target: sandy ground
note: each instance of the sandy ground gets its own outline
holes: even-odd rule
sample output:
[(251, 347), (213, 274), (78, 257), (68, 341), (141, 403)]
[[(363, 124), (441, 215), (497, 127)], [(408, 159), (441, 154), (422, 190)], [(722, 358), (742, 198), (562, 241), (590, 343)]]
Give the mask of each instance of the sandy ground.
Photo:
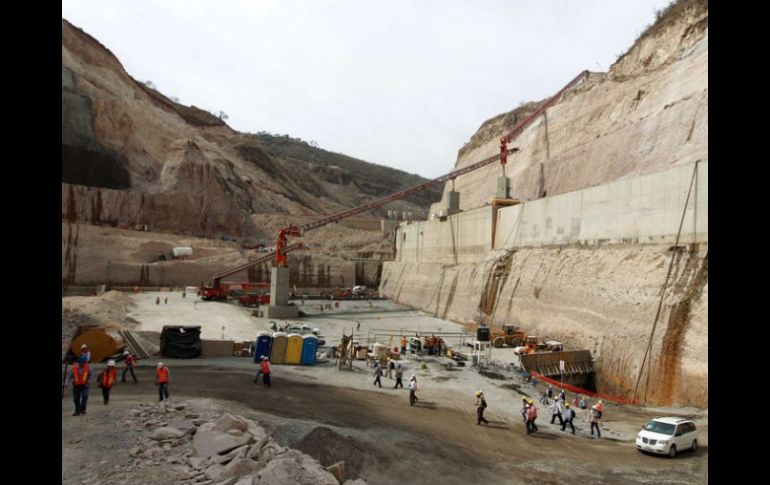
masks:
[[(140, 322), (139, 331), (161, 331), (164, 325), (201, 325), (201, 338), (213, 339), (254, 340), (258, 331), (269, 330), (270, 319), (251, 316), (254, 309), (223, 302), (203, 301), (194, 295), (187, 294), (185, 298), (178, 292), (149, 292), (129, 295), (132, 303), (128, 316)], [(308, 316), (290, 321), (306, 324), (313, 328), (319, 328), (329, 344), (338, 343), (343, 331), (348, 335), (354, 330), (357, 340), (366, 341), (370, 336), (373, 340), (377, 329), (386, 332), (399, 332), (403, 331), (427, 333), (438, 332), (463, 332), (461, 325), (429, 316), (422, 312), (385, 300), (372, 300), (371, 307), (367, 301), (341, 301), (339, 309), (334, 307), (332, 301), (306, 300), (304, 305), (298, 299), (295, 304)], [(332, 303), (332, 310), (319, 310), (318, 306)], [(156, 297), (160, 297), (160, 305), (156, 304)], [(392, 345), (399, 345), (395, 337)], [(287, 320), (274, 320), (280, 324)], [(383, 339), (382, 343), (387, 344), (388, 340)], [(360, 321), (360, 331), (356, 329)], [(169, 303), (163, 303), (167, 297)]]
[[(274, 437), (283, 445), (298, 447), (321, 461), (343, 459), (354, 465), (358, 475), (371, 483), (583, 483), (706, 483), (708, 458), (707, 428), (700, 427), (702, 445), (696, 453), (683, 452), (676, 460), (640, 454), (632, 443), (610, 439), (592, 439), (583, 432), (573, 436), (548, 424), (541, 410), (540, 432), (527, 437), (519, 416), (515, 416), (514, 391), (508, 390), (508, 399), (501, 401), (491, 392), (487, 416), (491, 423), (489, 427), (476, 425), (472, 393), (428, 385), (430, 369), (419, 374), (417, 379), (425, 384), (418, 393), (420, 400), (414, 408), (408, 405), (407, 391), (390, 389), (372, 391), (368, 369), (357, 363), (355, 372), (328, 371), (342, 376), (354, 385), (341, 386), (326, 382), (327, 369), (276, 366), (272, 387), (268, 389), (253, 383), (254, 364), (248, 359), (227, 359), (165, 360), (171, 369), (171, 399), (211, 399), (214, 405), (258, 420), (274, 432)], [(154, 358), (140, 362), (138, 370), (139, 384), (119, 384), (114, 390), (110, 407), (104, 407), (94, 392), (87, 417), (73, 418), (69, 392), (62, 403), (64, 476), (77, 475), (78, 459), (96, 454), (106, 444), (122, 447), (136, 430), (112, 430), (110, 424), (115, 409), (157, 399), (156, 390), (151, 381)], [(655, 413), (648, 410), (607, 407), (607, 427), (613, 419), (621, 419), (639, 426)], [(321, 447), (309, 435), (320, 426), (331, 429), (336, 437)], [(578, 421), (576, 426), (583, 430), (588, 427)], [(307, 373), (303, 379), (294, 374)]]
[[(550, 410), (538, 404), (540, 433), (527, 437), (520, 414), (521, 395), (537, 397), (544, 388), (534, 389), (503, 363), (511, 359), (512, 349), (492, 349), (493, 365), (482, 374), (470, 367), (445, 368), (449, 358), (409, 356), (401, 360), (406, 381), (412, 373), (418, 378), (420, 400), (415, 407), (408, 406), (408, 391), (393, 388), (395, 381), (384, 376), (382, 388), (373, 386), (372, 370), (362, 361), (355, 361), (353, 371), (338, 371), (332, 361), (312, 366), (274, 365), (273, 386), (269, 391), (252, 383), (256, 368), (251, 358), (203, 358), (188, 360), (164, 359), (171, 369), (171, 396), (177, 399), (207, 398), (223, 409), (257, 419), (273, 430), (281, 444), (297, 447), (320, 460), (347, 460), (369, 483), (563, 483), (646, 483), (668, 481), (672, 483), (706, 483), (708, 456), (708, 412), (695, 409), (652, 409), (606, 403), (602, 440), (589, 436), (589, 424), (580, 414), (575, 421), (576, 435), (563, 433), (557, 425), (550, 425)], [(164, 324), (201, 324), (204, 338), (222, 338), (222, 325), (228, 338), (250, 340), (270, 322), (250, 315), (252, 310), (225, 303), (204, 302), (172, 293), (131, 295), (133, 317), (143, 332), (158, 332)], [(355, 336), (364, 340), (378, 329), (390, 331), (457, 332), (463, 327), (387, 301), (341, 302), (340, 308), (319, 311), (319, 301), (309, 301), (299, 307), (308, 315), (296, 322), (319, 328), (329, 343), (335, 343), (341, 333), (362, 324)], [(675, 460), (640, 454), (632, 443), (636, 433), (649, 418), (664, 415), (682, 415), (697, 421), (700, 449), (694, 453), (685, 452)], [(118, 384), (110, 408), (158, 399), (151, 378), (156, 358), (139, 361), (139, 384)], [(87, 440), (70, 444), (71, 434), (79, 434), (72, 426), (72, 405), (68, 394), (62, 406), (65, 473), (73, 473), (77, 453), (88, 453), (92, 446)], [(108, 438), (109, 418), (93, 388), (92, 410), (84, 421), (93, 424), (93, 435)], [(473, 391), (484, 390), (489, 406), (485, 416), (492, 422), (489, 427), (476, 426)], [(332, 438), (317, 434), (320, 425), (336, 433)], [(413, 470), (437, 470), (435, 474), (413, 476)], [(154, 304), (160, 294), (161, 305)]]

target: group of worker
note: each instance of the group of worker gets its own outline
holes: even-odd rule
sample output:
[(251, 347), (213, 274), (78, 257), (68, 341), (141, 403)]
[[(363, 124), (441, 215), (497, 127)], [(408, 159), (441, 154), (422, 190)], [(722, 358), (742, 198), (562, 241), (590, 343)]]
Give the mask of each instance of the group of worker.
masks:
[[(573, 421), (576, 416), (576, 407), (588, 413), (586, 417), (589, 421), (591, 426), (591, 435), (593, 436), (595, 430), (600, 439), (601, 433), (599, 424), (602, 417), (604, 407), (602, 399), (598, 403), (592, 406), (590, 411), (588, 411), (588, 404), (585, 396), (575, 396), (571, 406), (566, 397), (566, 392), (562, 389), (552, 405), (552, 415), (551, 424), (555, 424), (555, 420), (558, 418), (562, 431), (565, 431), (568, 424), (571, 429), (573, 434), (575, 434), (575, 429)], [(547, 389), (543, 394), (547, 403), (549, 398), (553, 397), (553, 388), (549, 385)]]
[[(436, 337), (434, 333), (430, 337), (424, 336), (420, 337), (419, 333), (415, 333), (415, 338), (420, 339), (420, 347), (419, 351), (421, 355), (427, 354), (428, 355), (445, 355), (447, 349), (446, 342), (440, 337)], [(406, 336), (402, 336), (400, 341), (401, 347), (401, 354), (405, 355), (409, 346), (409, 342)]]
[[(553, 410), (551, 424), (555, 424), (557, 417), (562, 431), (566, 431), (568, 425), (571, 429), (573, 435), (576, 431), (573, 422), (576, 415), (574, 407), (586, 406), (584, 397), (579, 403), (572, 406), (566, 400), (566, 394), (563, 389), (551, 407)], [(526, 429), (527, 436), (538, 431), (536, 420), (538, 416), (537, 411), (537, 407), (532, 399), (523, 395), (521, 413)], [(595, 429), (599, 438), (601, 438), (600, 428), (599, 424), (602, 417), (604, 407), (602, 399), (591, 408), (590, 414), (591, 432), (592, 437)], [(483, 392), (480, 390), (475, 392), (477, 412), (477, 425), (490, 423), (484, 417), (484, 412), (487, 407), (487, 403)], [(550, 386), (548, 392), (552, 393)]]
[[(384, 375), (391, 379), (395, 378), (396, 382), (393, 388), (395, 389), (400, 387), (404, 388), (402, 380), (403, 376), (403, 369), (401, 363), (396, 364), (392, 359), (388, 359), (386, 366), (387, 371), (386, 375), (383, 371), (382, 368), (378, 363), (374, 362), (374, 375), (375, 379), (372, 385), (382, 387), (381, 379)], [(414, 374), (410, 376), (409, 387), (409, 397), (410, 405), (414, 405), (418, 400), (416, 396), (417, 384), (416, 376)]]
[[(92, 374), (91, 363), (91, 353), (85, 343), (80, 348), (81, 353), (73, 364), (71, 372), (67, 376), (66, 385), (72, 384), (72, 391), (75, 408), (74, 416), (87, 415), (87, 405)], [(97, 377), (97, 385), (101, 388), (104, 406), (109, 404), (111, 390), (117, 382), (116, 361), (111, 359)], [(169, 397), (168, 387), (169, 379), (168, 369), (162, 362), (158, 362), (156, 370), (156, 379), (155, 383), (158, 387), (160, 402)], [(127, 374), (131, 375), (134, 383), (139, 383), (134, 371), (136, 358), (126, 349), (123, 353), (125, 365), (122, 375), (121, 382), (125, 383)]]

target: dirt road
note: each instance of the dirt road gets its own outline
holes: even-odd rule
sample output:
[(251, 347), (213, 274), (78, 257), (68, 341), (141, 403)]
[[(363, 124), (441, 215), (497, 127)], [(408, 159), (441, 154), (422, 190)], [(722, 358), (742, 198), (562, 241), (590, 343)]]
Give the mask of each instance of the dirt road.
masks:
[[(548, 425), (543, 412), (539, 418), (540, 432), (528, 437), (520, 420), (502, 420), (494, 407), (488, 409), (489, 427), (476, 425), (473, 399), (459, 398), (456, 393), (436, 391), (421, 393), (417, 406), (409, 407), (406, 391), (398, 390), (391, 395), (296, 381), (286, 377), (276, 379), (269, 390), (253, 384), (253, 374), (247, 370), (221, 367), (178, 366), (173, 369), (173, 379), (170, 387), (172, 398), (212, 398), (239, 412), (250, 413), (275, 431), (274, 437), (282, 444), (299, 448), (328, 465), (331, 460), (346, 460), (368, 483), (567, 483), (646, 483), (672, 480), (677, 483), (705, 483), (707, 479), (708, 447), (703, 445), (696, 453), (683, 452), (676, 460), (640, 454), (631, 443), (581, 438), (562, 432), (555, 426)], [(118, 386), (114, 391), (113, 401), (144, 399), (157, 400), (149, 368), (139, 368), (139, 385), (127, 384)], [(68, 398), (62, 405), (63, 421), (71, 420), (71, 404)], [(95, 398), (90, 406), (101, 407), (99, 400)]]

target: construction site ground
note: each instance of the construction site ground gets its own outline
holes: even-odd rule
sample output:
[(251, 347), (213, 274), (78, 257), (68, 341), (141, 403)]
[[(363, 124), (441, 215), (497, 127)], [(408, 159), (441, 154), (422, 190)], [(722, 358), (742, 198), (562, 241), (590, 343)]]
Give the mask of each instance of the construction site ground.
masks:
[[(259, 420), (282, 445), (295, 447), (329, 465), (342, 459), (369, 483), (528, 483), (703, 483), (707, 478), (708, 456), (708, 411), (678, 408), (657, 409), (607, 403), (602, 422), (602, 440), (590, 437), (588, 421), (580, 413), (575, 421), (577, 432), (574, 436), (549, 423), (551, 415), (547, 406), (539, 405), (538, 432), (527, 437), (520, 413), (522, 395), (538, 396), (543, 388), (526, 384), (504, 364), (512, 349), (492, 349), (493, 364), (481, 374), (471, 366), (446, 368), (447, 357), (404, 358), (404, 383), (414, 373), (419, 383), (418, 403), (410, 408), (406, 389), (392, 389), (395, 381), (384, 376), (382, 389), (373, 386), (372, 369), (363, 361), (354, 361), (353, 370), (338, 371), (332, 360), (312, 366), (275, 365), (270, 390), (253, 383), (257, 365), (248, 357), (202, 358), (188, 360), (164, 359), (171, 371), (171, 400), (186, 400)], [(152, 382), (157, 357), (139, 361), (137, 372), (139, 383), (117, 384), (109, 407), (102, 404), (98, 387), (92, 385), (88, 416), (72, 417), (73, 406), (68, 389), (62, 402), (62, 442), (64, 483), (75, 483), (87, 473), (95, 483), (107, 481), (97, 470), (100, 457), (109, 448), (110, 466), (120, 464), (131, 437), (146, 430), (114, 427), (117, 416), (139, 403), (157, 401), (157, 391)], [(250, 340), (270, 322), (250, 316), (250, 310), (223, 303), (193, 302), (198, 299), (169, 293), (169, 305), (155, 305), (155, 294), (132, 295), (125, 311), (151, 339), (163, 325), (203, 324), (205, 338), (221, 338), (224, 323), (226, 337)], [(359, 334), (365, 337), (372, 327), (427, 332), (459, 332), (462, 326), (384, 301), (344, 301), (339, 308), (319, 310), (317, 300), (300, 307), (309, 316), (297, 321), (320, 329), (329, 344), (337, 344), (340, 335), (361, 323)], [(650, 417), (676, 414), (695, 420), (699, 430), (699, 449), (671, 459), (638, 453), (633, 441), (637, 432)], [(489, 426), (477, 426), (473, 392), (482, 389), (487, 397)], [(132, 483), (175, 483), (160, 467), (143, 469), (147, 476), (126, 478)], [(321, 426), (334, 431), (322, 441), (309, 434)], [(80, 470), (84, 456), (92, 469)], [(224, 320), (216, 320), (213, 315), (225, 315)]]

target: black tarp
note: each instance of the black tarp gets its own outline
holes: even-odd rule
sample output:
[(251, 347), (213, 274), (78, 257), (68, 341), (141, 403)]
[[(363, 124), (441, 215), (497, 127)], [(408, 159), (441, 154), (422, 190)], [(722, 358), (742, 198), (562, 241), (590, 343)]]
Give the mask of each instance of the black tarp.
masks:
[(200, 357), (201, 353), (200, 326), (164, 326), (161, 336), (161, 356), (171, 358), (183, 358), (183, 359)]

